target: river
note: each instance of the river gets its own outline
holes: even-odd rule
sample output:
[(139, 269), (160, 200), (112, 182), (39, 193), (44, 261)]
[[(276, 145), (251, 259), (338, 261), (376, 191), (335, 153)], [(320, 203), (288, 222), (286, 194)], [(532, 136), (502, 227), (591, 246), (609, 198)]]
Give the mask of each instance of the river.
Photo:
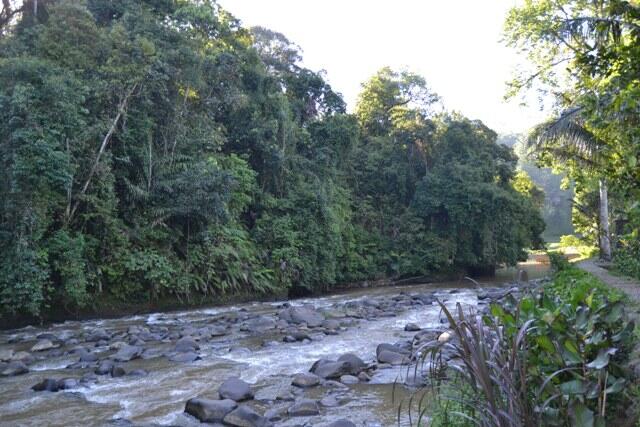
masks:
[[(326, 318), (332, 318), (340, 324), (340, 328), (306, 328), (279, 320), (278, 314), (284, 309), (283, 302), (261, 302), (221, 307), (89, 321), (69, 321), (42, 328), (30, 327), (0, 332), (0, 355), (22, 355), (30, 371), (23, 375), (0, 377), (0, 425), (5, 426), (201, 425), (198, 420), (184, 413), (186, 400), (200, 396), (214, 396), (220, 384), (229, 377), (236, 376), (251, 384), (256, 395), (249, 405), (261, 414), (287, 407), (291, 402), (270, 400), (269, 394), (275, 389), (292, 389), (294, 398), (323, 399), (318, 416), (284, 416), (273, 420), (275, 426), (325, 426), (338, 419), (348, 419), (360, 426), (398, 426), (398, 404), (414, 391), (392, 385), (402, 383), (410, 370), (405, 366), (376, 368), (375, 364), (377, 344), (410, 341), (416, 333), (404, 331), (405, 325), (413, 323), (426, 330), (443, 330), (441, 315), (436, 303), (423, 304), (417, 300), (425, 295), (440, 299), (452, 308), (457, 303), (472, 307), (479, 304), (479, 292), (514, 284), (516, 269), (500, 270), (495, 278), (480, 281), (483, 288), (477, 289), (468, 281), (354, 290), (324, 297), (294, 300), (289, 302), (293, 307), (312, 306)], [(334, 382), (302, 390), (289, 386), (293, 374), (307, 371), (316, 360), (323, 358), (334, 359), (343, 353), (354, 353), (369, 364), (368, 379), (343, 387)], [(120, 364), (126, 371), (143, 374), (114, 377), (94, 374), (97, 365), (113, 356), (124, 342), (144, 348), (142, 356)], [(198, 342), (197, 361), (175, 362), (169, 357), (180, 336), (193, 336)], [(79, 382), (74, 386), (57, 392), (34, 391), (30, 388), (46, 378), (73, 378)], [(533, 263), (519, 266), (527, 271), (531, 279), (544, 275), (547, 268)], [(41, 351), (30, 350), (38, 340), (50, 341), (52, 348)], [(301, 341), (283, 342), (283, 336), (297, 333), (305, 336)], [(79, 354), (92, 354), (95, 360), (79, 364)], [(410, 425), (408, 411), (401, 411), (400, 425)], [(90, 336), (105, 332), (108, 338), (96, 340)]]

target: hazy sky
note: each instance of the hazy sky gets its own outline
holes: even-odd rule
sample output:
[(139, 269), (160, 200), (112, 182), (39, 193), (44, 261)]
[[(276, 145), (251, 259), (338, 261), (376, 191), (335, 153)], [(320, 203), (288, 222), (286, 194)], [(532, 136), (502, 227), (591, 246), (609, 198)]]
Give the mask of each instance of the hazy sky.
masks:
[(328, 80), (334, 89), (343, 94), (351, 110), (354, 105), (362, 83), (382, 67), (388, 65), (396, 69), (406, 69), (423, 75), (433, 90), (442, 96), (446, 109), (459, 111), (472, 119), (480, 119), (500, 133), (524, 131), (545, 117), (535, 104), (528, 108), (519, 107), (517, 100), (504, 104), (505, 83), (520, 59), (514, 52), (500, 44), (504, 18), (509, 8), (517, 4), (517, 0), (232, 0), (218, 0), (220, 4), (248, 26), (260, 25), (282, 33), (291, 41), (302, 47), (305, 67), (315, 70), (326, 70)]

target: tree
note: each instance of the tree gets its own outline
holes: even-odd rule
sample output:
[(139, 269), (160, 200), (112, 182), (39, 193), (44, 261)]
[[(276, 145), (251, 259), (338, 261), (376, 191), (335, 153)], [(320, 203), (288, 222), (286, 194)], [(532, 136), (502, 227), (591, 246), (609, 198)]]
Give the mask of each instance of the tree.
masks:
[[(538, 154), (538, 159), (549, 167), (560, 162), (565, 162), (564, 168), (570, 170), (570, 176), (577, 177), (587, 171), (599, 175), (599, 170), (606, 161), (606, 145), (587, 129), (580, 119), (580, 108), (575, 108), (565, 112), (557, 118), (537, 126), (529, 136), (529, 147), (534, 149)], [(601, 256), (604, 260), (611, 261), (611, 241), (609, 227), (608, 193), (605, 178), (601, 175), (599, 179), (599, 244)]]
[[(637, 106), (640, 95), (640, 72), (637, 59), (640, 52), (640, 7), (634, 2), (615, 0), (596, 0), (588, 1), (566, 0), (556, 1), (530, 0), (511, 10), (505, 24), (507, 43), (525, 53), (533, 69), (521, 74), (513, 81), (511, 94), (535, 88), (553, 96), (556, 103), (556, 118), (561, 119), (557, 128), (585, 138), (581, 141), (574, 139), (577, 144), (584, 144), (586, 140), (597, 141), (600, 147), (595, 167), (574, 175), (584, 177), (588, 174), (605, 179), (599, 190), (605, 200), (613, 193), (621, 200), (615, 200), (615, 205), (625, 205), (624, 201), (637, 199), (640, 195), (640, 176), (637, 166), (640, 153)], [(617, 230), (618, 234), (631, 231), (632, 236), (640, 227), (640, 220), (627, 221), (628, 228)], [(577, 163), (585, 160), (576, 146), (563, 153), (573, 155)], [(601, 203), (601, 228), (606, 228), (604, 207), (607, 203)], [(570, 122), (577, 127), (572, 130), (559, 124)], [(632, 207), (623, 216), (636, 218)], [(601, 233), (602, 245), (607, 246), (606, 233)], [(604, 247), (603, 256), (608, 257), (608, 251)]]

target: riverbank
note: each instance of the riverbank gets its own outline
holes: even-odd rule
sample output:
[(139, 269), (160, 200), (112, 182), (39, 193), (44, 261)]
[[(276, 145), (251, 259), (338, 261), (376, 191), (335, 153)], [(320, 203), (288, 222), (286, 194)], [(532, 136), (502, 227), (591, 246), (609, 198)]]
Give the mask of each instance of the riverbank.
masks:
[[(238, 292), (231, 294), (203, 295), (197, 294), (188, 299), (182, 299), (172, 296), (165, 296), (152, 300), (127, 301), (105, 294), (101, 295), (98, 303), (93, 303), (83, 309), (69, 310), (61, 306), (51, 307), (41, 319), (27, 316), (0, 319), (0, 330), (8, 330), (33, 325), (37, 325), (41, 327), (57, 322), (72, 321), (84, 321), (98, 319), (113, 319), (130, 316), (143, 315), (158, 312), (168, 313), (181, 311), (223, 307), (230, 305), (243, 304), (253, 302), (281, 302), (303, 298), (319, 297), (344, 294), (359, 289), (370, 289), (395, 286), (410, 286), (431, 283), (435, 284), (458, 281), (462, 283), (468, 272), (460, 271), (449, 271), (423, 276), (398, 279), (388, 278), (338, 284), (322, 291), (318, 290), (304, 292), (300, 290), (289, 294), (285, 289), (281, 293), (259, 294), (252, 292)], [(480, 281), (513, 280), (517, 279), (516, 267), (498, 269), (495, 275), (488, 277), (476, 277)], [(521, 263), (529, 270), (535, 271), (536, 264)], [(540, 264), (540, 268), (545, 269), (544, 264)], [(538, 275), (534, 272), (532, 278)]]

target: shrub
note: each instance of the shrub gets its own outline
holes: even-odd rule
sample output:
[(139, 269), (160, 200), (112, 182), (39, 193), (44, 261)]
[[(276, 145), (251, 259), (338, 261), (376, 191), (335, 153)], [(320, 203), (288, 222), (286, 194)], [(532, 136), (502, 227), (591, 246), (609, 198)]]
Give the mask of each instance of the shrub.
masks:
[[(476, 313), (465, 314), (459, 304), (454, 315), (441, 305), (448, 319), (455, 338), (445, 343), (429, 343), (419, 350), (430, 357), (432, 384), (440, 385), (444, 374), (448, 383), (463, 383), (461, 387), (433, 388), (441, 398), (452, 400), (458, 405), (460, 420), (471, 420), (475, 425), (498, 427), (550, 425), (599, 426), (620, 418), (629, 403), (630, 382), (625, 377), (625, 367), (634, 342), (634, 323), (627, 320), (620, 294), (607, 288), (590, 274), (569, 267), (558, 274), (551, 283), (517, 300), (511, 297), (491, 306), (489, 315), (482, 316)], [(452, 395), (444, 395), (441, 390), (455, 391)]]

